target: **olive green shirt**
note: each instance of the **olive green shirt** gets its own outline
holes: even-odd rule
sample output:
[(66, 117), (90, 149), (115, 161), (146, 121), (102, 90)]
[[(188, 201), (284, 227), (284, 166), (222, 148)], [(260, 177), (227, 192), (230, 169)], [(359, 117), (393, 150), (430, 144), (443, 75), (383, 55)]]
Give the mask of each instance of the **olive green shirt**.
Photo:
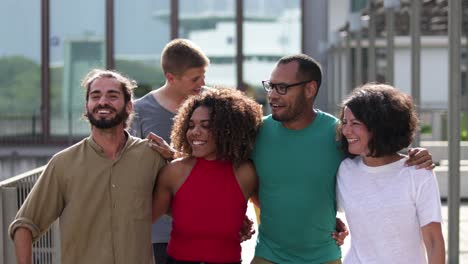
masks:
[(34, 240), (43, 234), (56, 219), (60, 218), (61, 264), (78, 263), (98, 263), (102, 264), (119, 263), (153, 263), (151, 242), (152, 193), (158, 171), (165, 163), (164, 159), (147, 145), (145, 141), (128, 135), (128, 139), (117, 160), (109, 160), (99, 146), (89, 137), (57, 154), (52, 158), (22, 206), (10, 227), (11, 238), (18, 227), (24, 227), (31, 230)]

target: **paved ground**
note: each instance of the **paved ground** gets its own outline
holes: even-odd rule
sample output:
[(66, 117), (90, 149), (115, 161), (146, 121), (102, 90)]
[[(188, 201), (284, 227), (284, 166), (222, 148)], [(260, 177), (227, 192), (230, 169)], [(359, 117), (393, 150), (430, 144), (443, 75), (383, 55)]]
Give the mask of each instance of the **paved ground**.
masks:
[[(459, 264), (468, 264), (468, 203), (462, 203), (460, 210), (460, 251)], [(243, 258), (243, 262), (248, 264), (253, 257), (256, 238), (256, 234), (252, 239), (243, 243), (242, 246), (243, 250), (242, 254)], [(442, 213), (443, 217), (443, 231), (447, 248), (448, 238), (447, 234), (448, 226), (448, 213), (447, 204), (443, 203)], [(248, 214), (252, 220), (254, 219), (255, 214), (252, 206), (249, 202)], [(350, 239), (347, 237), (345, 245), (342, 246), (343, 254), (344, 256), (349, 248), (349, 243)], [(340, 214), (340, 218), (343, 218)]]

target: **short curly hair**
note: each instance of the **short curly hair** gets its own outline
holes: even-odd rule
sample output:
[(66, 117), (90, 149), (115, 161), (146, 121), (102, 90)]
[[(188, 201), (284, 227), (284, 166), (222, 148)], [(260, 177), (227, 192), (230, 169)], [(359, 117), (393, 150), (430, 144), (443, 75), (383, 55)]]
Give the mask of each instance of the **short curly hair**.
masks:
[[(415, 132), (418, 127), (418, 119), (414, 104), (410, 96), (395, 88), (389, 85), (369, 83), (357, 88), (343, 101), (339, 116), (343, 121), (345, 107), (349, 108), (357, 120), (361, 121), (365, 125), (372, 136), (368, 144), (369, 152), (368, 156), (373, 157), (380, 157), (393, 154), (409, 146), (413, 140)], [(337, 128), (337, 136), (340, 142), (341, 148), (347, 157), (355, 157), (356, 155), (349, 153), (347, 140), (342, 134), (343, 125), (341, 121)]]
[(195, 109), (202, 106), (206, 107), (210, 109), (210, 116), (212, 123), (211, 131), (217, 148), (217, 158), (221, 160), (229, 160), (235, 165), (249, 158), (250, 153), (253, 149), (257, 133), (262, 121), (262, 109), (260, 105), (241, 91), (229, 88), (213, 88), (206, 90), (199, 95), (193, 96), (186, 100), (179, 110), (174, 119), (174, 123), (171, 135), (171, 141), (175, 149), (179, 151), (176, 157), (186, 157), (192, 155), (192, 150), (186, 136), (189, 125), (189, 121)]

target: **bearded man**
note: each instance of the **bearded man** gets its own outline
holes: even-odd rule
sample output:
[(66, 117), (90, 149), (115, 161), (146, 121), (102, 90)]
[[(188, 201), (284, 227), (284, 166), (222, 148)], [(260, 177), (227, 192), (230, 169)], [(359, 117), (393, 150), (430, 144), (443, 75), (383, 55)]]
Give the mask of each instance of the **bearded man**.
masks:
[(151, 240), (152, 191), (158, 171), (165, 163), (164, 159), (149, 147), (146, 141), (129, 135), (126, 130), (133, 108), (132, 102), (133, 90), (136, 86), (135, 82), (114, 71), (95, 69), (88, 73), (81, 84), (86, 91), (85, 115), (91, 124), (91, 133), (89, 137), (53, 156), (22, 206), (9, 228), (10, 236), (14, 239), (18, 263), (32, 263), (32, 242), (42, 235), (56, 219), (60, 218), (61, 263), (100, 263), (104, 264), (119, 263), (153, 263)]

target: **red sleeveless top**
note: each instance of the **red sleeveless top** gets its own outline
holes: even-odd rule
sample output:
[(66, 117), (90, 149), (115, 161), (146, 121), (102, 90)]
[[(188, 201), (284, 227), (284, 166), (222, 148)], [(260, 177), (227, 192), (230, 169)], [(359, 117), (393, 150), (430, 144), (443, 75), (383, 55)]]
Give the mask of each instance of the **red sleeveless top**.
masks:
[(174, 196), (172, 203), (172, 213), (173, 217), (171, 237), (168, 246), (168, 255), (177, 260), (184, 261), (197, 261), (221, 263), (236, 262), (241, 261), (241, 250), (239, 233), (241, 229), (247, 208), (247, 202), (234, 174), (232, 163), (216, 160), (210, 161), (198, 158), (189, 175)]

